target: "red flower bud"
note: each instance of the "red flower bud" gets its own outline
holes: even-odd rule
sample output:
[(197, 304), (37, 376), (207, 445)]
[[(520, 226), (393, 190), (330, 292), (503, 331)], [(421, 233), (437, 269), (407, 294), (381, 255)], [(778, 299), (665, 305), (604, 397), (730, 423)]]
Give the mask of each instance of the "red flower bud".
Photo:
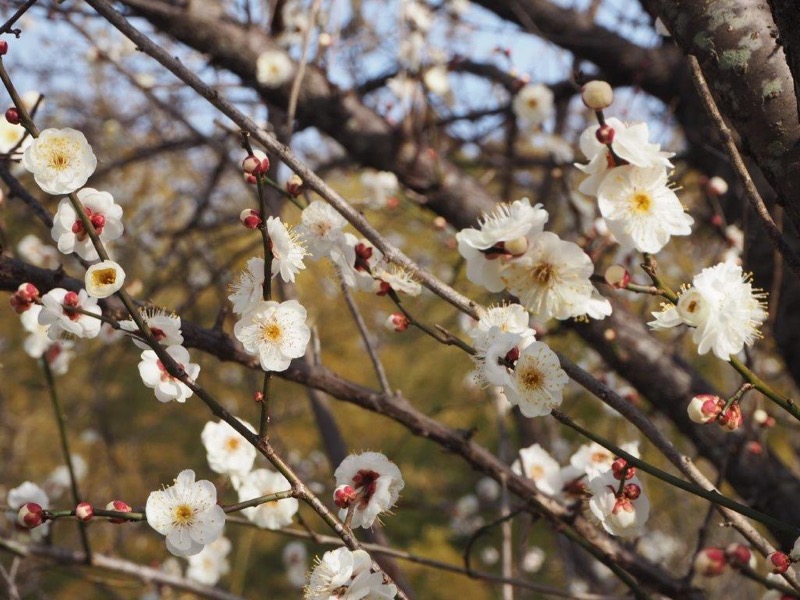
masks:
[(628, 480), (635, 476), (636, 470), (634, 466), (629, 466), (626, 460), (622, 458), (618, 458), (612, 463), (611, 467), (614, 478), (618, 480), (622, 479), (624, 472), (625, 476), (625, 479)]
[(706, 577), (712, 577), (720, 575), (723, 573), (728, 563), (728, 559), (724, 550), (720, 548), (711, 547), (705, 548), (698, 553), (694, 562), (694, 566), (697, 573)]
[(605, 145), (609, 145), (613, 142), (615, 135), (615, 130), (611, 126), (607, 124), (602, 124), (596, 132), (596, 138), (600, 143)]
[(252, 229), (256, 229), (261, 225), (262, 221), (261, 217), (259, 212), (253, 209), (244, 209), (240, 214), (240, 221), (245, 228)]
[(20, 123), (20, 118), (19, 111), (14, 107), (9, 107), (5, 113), (5, 117), (8, 122), (15, 125)]
[(0, 56), (2, 56), (6, 54), (8, 50), (8, 45), (7, 41), (3, 40), (0, 40)]
[(87, 502), (81, 502), (76, 506), (75, 513), (77, 518), (81, 521), (85, 522), (91, 520), (94, 515), (94, 510), (92, 506)]
[(783, 552), (777, 551), (767, 556), (767, 563), (771, 568), (771, 572), (777, 574), (785, 573), (788, 569), (792, 562), (791, 558)]
[(730, 561), (733, 562), (744, 565), (749, 565), (752, 555), (751, 549), (741, 543), (732, 543), (726, 549), (726, 554)]
[(20, 507), (17, 519), (19, 524), (26, 529), (32, 529), (39, 526), (46, 520), (42, 508), (39, 504), (32, 503), (27, 503)]
[(391, 314), (387, 319), (385, 323), (387, 329), (397, 332), (403, 332), (407, 330), (410, 324), (408, 318), (402, 313), (397, 312)]
[[(130, 512), (132, 511), (131, 507), (124, 502), (119, 500), (115, 500), (110, 502), (106, 505), (105, 509), (110, 511), (125, 512)], [(109, 518), (109, 522), (117, 524), (124, 523), (128, 520), (125, 519), (115, 518)]]

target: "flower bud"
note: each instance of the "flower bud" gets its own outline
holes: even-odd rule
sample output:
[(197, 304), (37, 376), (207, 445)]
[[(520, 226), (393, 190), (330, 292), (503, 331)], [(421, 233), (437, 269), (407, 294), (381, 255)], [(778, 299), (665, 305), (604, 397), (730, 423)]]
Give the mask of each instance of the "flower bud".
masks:
[(623, 474), (626, 480), (630, 479), (635, 475), (636, 471), (635, 467), (629, 466), (626, 460), (622, 458), (616, 458), (612, 464), (611, 468), (614, 478), (618, 480), (622, 480)]
[(777, 551), (767, 555), (767, 565), (771, 568), (771, 572), (777, 574), (785, 573), (788, 569), (792, 562), (791, 558), (783, 552)]
[(260, 168), (261, 162), (256, 156), (252, 155), (248, 155), (242, 162), (242, 168), (245, 173), (251, 174), (255, 172)]
[(23, 283), (18, 288), (16, 292), (10, 297), (10, 304), (14, 309), (17, 314), (21, 314), (29, 309), (35, 301), (39, 299), (40, 294), (38, 289), (31, 283)]
[(399, 333), (407, 330), (410, 324), (410, 323), (406, 316), (399, 312), (390, 314), (385, 323), (386, 328)]
[(630, 273), (622, 265), (611, 265), (605, 272), (604, 276), (607, 283), (615, 289), (623, 289), (627, 287), (631, 280)]
[(704, 424), (708, 423), (716, 419), (724, 405), (724, 401), (717, 396), (709, 394), (700, 394), (692, 398), (687, 408), (687, 412), (690, 419), (695, 423)]
[(629, 483), (624, 486), (623, 490), (624, 496), (631, 500), (637, 500), (641, 494), (641, 489), (639, 485), (633, 483)]
[(521, 352), (518, 346), (513, 346), (507, 353), (504, 359), (511, 363), (516, 363), (519, 359)]
[(334, 491), (334, 502), (337, 507), (345, 509), (351, 506), (352, 503), (357, 499), (358, 495), (357, 491), (349, 485), (344, 484), (337, 487)]
[(708, 181), (706, 189), (708, 194), (714, 196), (722, 196), (728, 191), (729, 187), (727, 182), (722, 178), (718, 176), (714, 176)]
[(64, 296), (63, 305), (67, 307), (77, 307), (79, 303), (79, 296), (76, 292), (70, 291)]
[(505, 242), (504, 246), (506, 251), (513, 256), (521, 256), (526, 250), (528, 246), (528, 240), (523, 236)]
[(262, 391), (256, 391), (253, 396), (254, 402), (259, 403), (263, 402), (264, 399), (264, 395)]
[(433, 220), (433, 225), (436, 230), (440, 231), (444, 231), (447, 227), (448, 224), (446, 219), (441, 216), (436, 216)]
[(613, 102), (614, 96), (612, 87), (607, 82), (598, 80), (592, 80), (583, 85), (581, 93), (582, 100), (587, 107), (596, 111), (602, 110), (609, 107)]
[(729, 406), (727, 411), (718, 417), (718, 423), (723, 427), (733, 432), (743, 426), (743, 417), (740, 406), (737, 402), (735, 402)]
[(253, 209), (246, 209), (241, 212), (239, 217), (241, 222), (243, 226), (249, 229), (257, 229), (262, 222), (262, 220), (259, 212)]
[(304, 182), (297, 174), (293, 174), (286, 182), (286, 189), (288, 193), (294, 197), (297, 197), (301, 193)]
[(759, 441), (755, 440), (751, 440), (746, 443), (745, 448), (746, 452), (750, 454), (757, 455), (761, 455), (764, 450), (763, 445)]
[(92, 506), (87, 502), (80, 502), (76, 507), (75, 512), (76, 516), (79, 520), (84, 522), (88, 521), (92, 519), (94, 515), (94, 510)]
[[(110, 502), (106, 505), (105, 510), (121, 512), (130, 512), (132, 511), (131, 507), (124, 502), (119, 500), (115, 500)], [(117, 524), (124, 523), (128, 520), (117, 518), (109, 518), (109, 522)]]
[(8, 123), (16, 125), (20, 123), (20, 116), (18, 110), (14, 107), (9, 107), (5, 113), (5, 117)]
[(764, 428), (769, 428), (774, 427), (775, 423), (775, 419), (771, 416), (763, 409), (757, 409), (753, 414), (753, 421), (758, 425)]
[(600, 143), (605, 145), (609, 145), (613, 142), (615, 135), (615, 130), (611, 126), (607, 124), (602, 124), (597, 130), (595, 134), (596, 138)]
[(8, 45), (7, 41), (3, 40), (0, 40), (0, 56), (2, 56), (6, 54), (8, 50)]
[(731, 562), (749, 566), (754, 566), (755, 560), (750, 548), (740, 543), (732, 543), (725, 548), (726, 555)]
[(27, 503), (20, 507), (17, 518), (18, 523), (23, 527), (27, 529), (32, 529), (42, 524), (45, 520), (42, 507), (38, 504), (30, 502), (32, 503)]
[(725, 552), (722, 548), (709, 547), (700, 551), (695, 558), (694, 565), (695, 571), (699, 574), (706, 577), (713, 577), (721, 575), (724, 571), (728, 563), (728, 560)]

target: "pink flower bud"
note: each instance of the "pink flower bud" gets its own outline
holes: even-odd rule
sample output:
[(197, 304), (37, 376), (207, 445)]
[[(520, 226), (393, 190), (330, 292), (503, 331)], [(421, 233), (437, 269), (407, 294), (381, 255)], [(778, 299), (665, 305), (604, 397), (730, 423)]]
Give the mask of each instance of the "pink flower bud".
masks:
[(625, 480), (631, 479), (635, 475), (636, 471), (635, 467), (629, 466), (626, 460), (622, 458), (616, 458), (612, 464), (611, 468), (614, 478), (621, 481), (624, 472)]
[(23, 283), (18, 288), (16, 292), (10, 297), (10, 304), (14, 309), (17, 314), (21, 314), (29, 309), (35, 301), (39, 299), (40, 293), (38, 289), (31, 283)]
[(740, 406), (737, 402), (735, 402), (729, 406), (726, 412), (718, 417), (718, 423), (723, 427), (730, 431), (734, 431), (743, 426), (743, 417)]
[(637, 500), (641, 494), (641, 489), (639, 485), (633, 483), (629, 483), (624, 486), (623, 491), (625, 497), (631, 500)]
[(728, 563), (728, 560), (724, 550), (720, 548), (710, 547), (700, 551), (695, 558), (694, 567), (697, 573), (706, 577), (713, 577), (721, 575), (724, 571)]
[(262, 222), (262, 220), (259, 212), (253, 209), (246, 209), (241, 212), (239, 217), (241, 222), (246, 228), (251, 229), (257, 229)]
[(105, 222), (105, 217), (101, 214), (95, 214), (91, 216), (90, 220), (92, 224), (99, 234), (104, 226)]
[(32, 529), (42, 524), (45, 520), (42, 507), (38, 504), (30, 502), (20, 507), (17, 519), (19, 524), (26, 529)]
[(745, 545), (738, 543), (732, 543), (725, 549), (726, 555), (731, 562), (749, 566), (751, 562), (751, 558), (753, 557), (751, 550)]
[(2, 56), (6, 54), (8, 50), (8, 45), (7, 41), (3, 40), (0, 40), (0, 56)]
[(792, 562), (791, 558), (783, 552), (777, 551), (767, 555), (767, 563), (771, 570), (772, 573), (779, 574), (785, 573), (788, 569)]
[(631, 280), (630, 273), (622, 265), (611, 265), (605, 272), (604, 276), (607, 283), (615, 289), (623, 289), (627, 287)]
[(337, 487), (334, 491), (334, 502), (337, 507), (345, 509), (347, 508), (357, 499), (358, 495), (357, 491), (349, 485), (344, 484)]
[(687, 412), (690, 419), (695, 423), (704, 424), (715, 420), (720, 413), (724, 405), (724, 401), (717, 396), (709, 394), (700, 394), (692, 398), (687, 408)]
[(770, 428), (775, 426), (775, 419), (771, 416), (763, 409), (758, 409), (753, 412), (753, 421), (761, 427), (766, 428)]
[[(120, 500), (115, 500), (110, 502), (106, 505), (105, 509), (110, 511), (125, 512), (130, 512), (132, 511), (131, 507), (124, 502)], [(115, 518), (109, 518), (109, 522), (117, 524), (124, 523), (128, 520), (125, 519)]]
[(601, 144), (608, 145), (612, 143), (614, 139), (615, 135), (615, 130), (611, 126), (607, 124), (602, 124), (596, 132), (596, 138)]
[(94, 510), (92, 506), (87, 502), (81, 502), (76, 506), (75, 513), (77, 518), (81, 521), (85, 522), (91, 520), (94, 515)]
[(63, 300), (63, 306), (73, 307), (77, 307), (79, 303), (79, 295), (72, 291), (66, 293)]
[(297, 197), (301, 193), (304, 183), (302, 179), (296, 174), (294, 174), (286, 181), (286, 189), (288, 193), (294, 197)]
[(20, 116), (18, 110), (14, 107), (9, 107), (5, 113), (5, 117), (8, 122), (12, 124), (19, 124), (20, 120)]
[(260, 403), (264, 401), (264, 396), (263, 392), (259, 391), (257, 391), (256, 393), (255, 391), (253, 398), (256, 403)]
[(588, 82), (582, 87), (581, 96), (584, 103), (587, 107), (595, 111), (602, 110), (609, 107), (613, 102), (613, 90), (609, 84), (604, 81), (594, 80)]
[(386, 319), (385, 325), (387, 329), (392, 330), (396, 332), (403, 332), (407, 330), (410, 324), (410, 323), (406, 316), (401, 313), (397, 312), (392, 314)]
[(256, 156), (252, 155), (248, 155), (242, 162), (242, 168), (245, 173), (251, 174), (255, 172), (260, 168), (261, 162)]

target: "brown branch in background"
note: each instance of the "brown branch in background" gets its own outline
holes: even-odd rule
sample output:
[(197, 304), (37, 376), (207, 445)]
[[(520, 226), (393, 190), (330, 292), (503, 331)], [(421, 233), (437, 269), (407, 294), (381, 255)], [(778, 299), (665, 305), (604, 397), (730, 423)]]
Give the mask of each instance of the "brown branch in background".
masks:
[(752, 179), (737, 147), (732, 134), (720, 112), (706, 81), (696, 57), (689, 55), (689, 60), (692, 76), (705, 108), (709, 116), (721, 135), (723, 144), (729, 156), (731, 163), (743, 186), (748, 200), (758, 217), (776, 251), (781, 255), (796, 277), (800, 280), (800, 258), (788, 244), (780, 229), (773, 220), (761, 196)]

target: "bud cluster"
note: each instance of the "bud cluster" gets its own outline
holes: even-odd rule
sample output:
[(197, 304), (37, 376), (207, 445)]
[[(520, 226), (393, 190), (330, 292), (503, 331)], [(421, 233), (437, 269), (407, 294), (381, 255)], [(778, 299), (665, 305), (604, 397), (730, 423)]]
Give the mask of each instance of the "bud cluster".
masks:
[(715, 577), (720, 575), (725, 571), (728, 566), (734, 568), (745, 566), (751, 569), (755, 568), (755, 557), (749, 547), (739, 543), (732, 543), (725, 548), (715, 547), (708, 547), (701, 550), (695, 558), (694, 565), (695, 571), (700, 575), (706, 577)]
[(23, 283), (18, 288), (16, 292), (10, 297), (10, 304), (17, 314), (21, 314), (25, 312), (35, 303), (40, 300), (40, 292), (32, 283)]
[(734, 431), (743, 426), (743, 416), (739, 402), (732, 402), (725, 411), (726, 401), (718, 396), (710, 394), (700, 394), (692, 398), (687, 408), (687, 412), (689, 417), (694, 423), (705, 424), (715, 421), (724, 428), (730, 431)]

